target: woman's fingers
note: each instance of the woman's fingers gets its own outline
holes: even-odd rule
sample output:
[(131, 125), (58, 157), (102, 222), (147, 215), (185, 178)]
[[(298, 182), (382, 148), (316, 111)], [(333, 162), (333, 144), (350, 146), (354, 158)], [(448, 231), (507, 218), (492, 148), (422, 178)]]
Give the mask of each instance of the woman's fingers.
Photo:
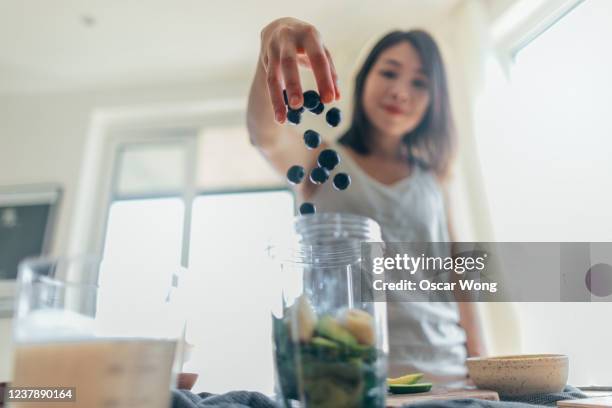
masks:
[(335, 99), (338, 100), (340, 99), (340, 93), (338, 83), (338, 78), (337, 74), (333, 60), (329, 51), (325, 46), (324, 50), (329, 62), (335, 93)]
[(290, 107), (296, 109), (303, 105), (303, 98), (298, 67), (298, 63), (296, 49), (294, 44), (290, 42), (285, 42), (281, 51), (281, 69)]
[(290, 108), (296, 109), (303, 105), (303, 96), (298, 65), (306, 66), (312, 70), (322, 102), (329, 103), (340, 98), (340, 94), (337, 82), (337, 74), (330, 53), (323, 45), (319, 34), (314, 26), (294, 19), (279, 19), (262, 30), (262, 63), (266, 73), (267, 84), (277, 123), (283, 123), (287, 117), (287, 108), (283, 94), (285, 88)]
[(331, 103), (335, 98), (334, 80), (332, 78), (331, 66), (330, 63), (316, 31), (309, 30), (303, 40), (304, 50), (310, 61), (311, 68), (315, 78), (321, 99), (323, 103)]
[(266, 77), (267, 85), (273, 107), (275, 114), (275, 118), (278, 123), (283, 123), (286, 119), (286, 108), (282, 91), (281, 80), (280, 53), (276, 50), (271, 48), (264, 59), (268, 63), (264, 65), (266, 72)]
[(299, 54), (299, 52), (297, 56), (298, 64), (301, 66), (306, 68), (311, 69), (310, 61), (309, 61), (307, 56), (303, 54)]

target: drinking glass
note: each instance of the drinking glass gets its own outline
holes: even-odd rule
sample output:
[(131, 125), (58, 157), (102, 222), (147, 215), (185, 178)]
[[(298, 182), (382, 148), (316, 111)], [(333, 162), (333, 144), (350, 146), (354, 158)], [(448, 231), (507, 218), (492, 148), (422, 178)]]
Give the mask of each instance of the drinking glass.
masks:
[[(38, 389), (37, 398), (31, 393), (29, 399), (14, 399), (12, 408), (41, 407), (44, 400), (54, 407), (168, 408), (170, 399), (170, 389), (178, 368), (175, 352), (184, 327), (183, 312), (175, 297), (185, 271), (179, 268), (167, 273), (151, 273), (150, 282), (142, 281), (138, 291), (129, 285), (123, 287), (108, 281), (108, 285), (100, 285), (98, 278), (119, 265), (107, 265), (92, 257), (29, 259), (20, 264), (14, 324), (14, 373), (11, 388), (14, 392), (21, 389)], [(124, 266), (119, 275), (127, 276), (137, 265)]]

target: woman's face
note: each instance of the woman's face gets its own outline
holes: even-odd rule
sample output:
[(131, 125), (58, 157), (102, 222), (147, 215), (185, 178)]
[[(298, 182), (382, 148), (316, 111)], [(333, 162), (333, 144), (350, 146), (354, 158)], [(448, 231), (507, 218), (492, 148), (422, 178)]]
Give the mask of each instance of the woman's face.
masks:
[(399, 140), (408, 132), (416, 128), (426, 113), (430, 101), (429, 82), (427, 77), (422, 70), (421, 58), (418, 53), (410, 43), (404, 41), (388, 48), (380, 54), (365, 80), (362, 103), (366, 114), (375, 131), (377, 137), (393, 138)]

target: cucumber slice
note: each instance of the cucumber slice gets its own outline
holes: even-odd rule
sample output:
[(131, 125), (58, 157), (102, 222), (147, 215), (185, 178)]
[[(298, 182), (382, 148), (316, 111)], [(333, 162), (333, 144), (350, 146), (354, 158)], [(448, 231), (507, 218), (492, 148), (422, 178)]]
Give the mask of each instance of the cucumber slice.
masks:
[(389, 391), (395, 394), (401, 394), (418, 393), (430, 391), (432, 387), (432, 383), (419, 383), (415, 384), (392, 384), (388, 385)]
[(320, 347), (337, 349), (338, 348), (338, 344), (332, 341), (322, 337), (321, 337), (316, 336), (312, 338), (311, 343), (313, 345), (319, 346)]

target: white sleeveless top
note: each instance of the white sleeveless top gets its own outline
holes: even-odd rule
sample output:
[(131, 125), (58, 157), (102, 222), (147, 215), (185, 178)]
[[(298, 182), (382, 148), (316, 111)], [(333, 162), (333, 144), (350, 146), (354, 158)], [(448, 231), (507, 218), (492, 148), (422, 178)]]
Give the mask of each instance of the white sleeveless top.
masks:
[[(389, 186), (385, 185), (366, 174), (341, 145), (335, 142), (332, 146), (341, 155), (341, 162), (333, 172), (342, 171), (350, 175), (352, 183), (347, 190), (335, 191), (329, 182), (319, 187), (310, 201), (314, 203), (318, 212), (341, 212), (357, 214), (376, 220), (381, 227), (383, 240), (387, 242), (449, 242), (449, 235), (442, 193), (432, 173), (416, 166), (410, 176)], [(466, 377), (466, 334), (459, 324), (459, 314), (457, 304), (453, 302), (387, 302), (389, 340), (389, 376), (393, 377), (412, 372), (423, 372), (430, 379), (440, 381), (452, 381)]]

